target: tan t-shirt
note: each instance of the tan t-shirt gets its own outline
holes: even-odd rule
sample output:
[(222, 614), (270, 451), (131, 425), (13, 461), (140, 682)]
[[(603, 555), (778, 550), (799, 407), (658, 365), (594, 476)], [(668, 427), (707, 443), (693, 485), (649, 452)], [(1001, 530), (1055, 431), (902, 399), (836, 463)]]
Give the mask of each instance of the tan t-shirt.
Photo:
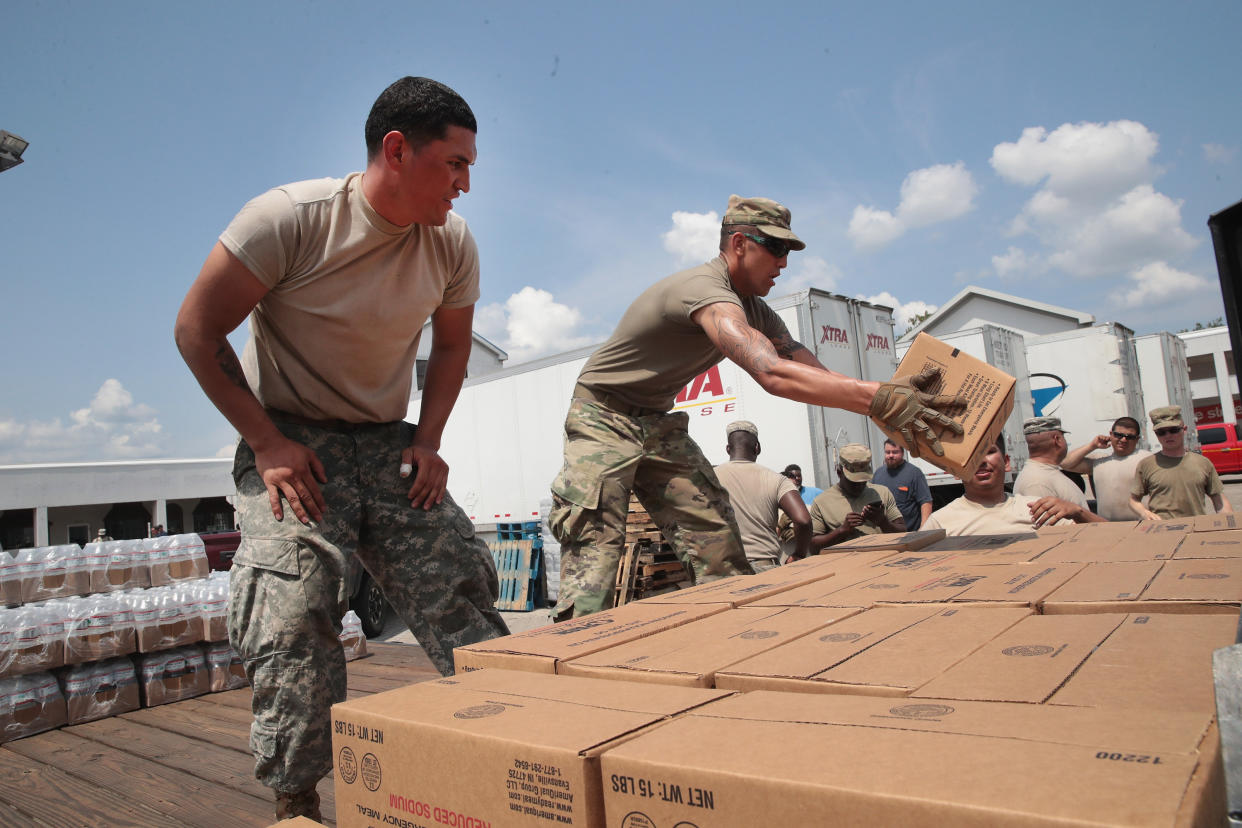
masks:
[[(991, 506), (979, 504), (962, 496), (934, 512), (922, 526), (924, 530), (942, 528), (949, 535), (1004, 534), (1021, 531), (1032, 531), (1033, 523), (1029, 507), (1039, 497), (1006, 494), (1005, 502)], [(1058, 523), (1072, 522), (1064, 519)]]
[(748, 323), (769, 338), (788, 337), (788, 329), (760, 297), (740, 297), (732, 286), (723, 256), (707, 263), (672, 275), (646, 289), (628, 308), (611, 337), (588, 359), (577, 380), (584, 387), (617, 397), (628, 405), (665, 412), (672, 407), (676, 394), (693, 378), (724, 359), (703, 329), (690, 318), (694, 312), (713, 303), (726, 302), (742, 307)]
[(778, 560), (780, 551), (777, 524), (779, 517), (779, 501), (788, 492), (797, 492), (797, 488), (790, 479), (766, 467), (751, 461), (733, 460), (715, 467), (716, 474), (727, 491), (734, 510), (748, 560)]
[(1151, 456), (1151, 452), (1137, 448), (1129, 455), (1122, 457), (1110, 451), (1106, 456), (1096, 457), (1088, 456), (1087, 460), (1091, 466), (1092, 479), (1097, 501), (1097, 513), (1109, 521), (1132, 521), (1137, 517), (1130, 507), (1130, 495), (1138, 465), (1144, 457)]
[(361, 172), (344, 178), (306, 181), (272, 189), (246, 204), (219, 239), (269, 291), (250, 315), (250, 336), (241, 361), (251, 388), (263, 406), (317, 419), (339, 419), (351, 422), (386, 422), (404, 419), (408, 408), (414, 366), (423, 324), (439, 308), (469, 307), (479, 298), (479, 266), (477, 248), (463, 218), (451, 212), (445, 226), (396, 226), (379, 215), (363, 197)]
[(1211, 462), (1197, 453), (1188, 452), (1181, 457), (1170, 457), (1162, 453), (1153, 454), (1139, 462), (1130, 493), (1138, 497), (1150, 495), (1148, 508), (1164, 519), (1178, 518), (1208, 514), (1205, 496), (1220, 495), (1224, 488)]
[[(809, 509), (813, 535), (825, 534), (841, 526), (849, 512), (861, 513), (868, 505), (877, 501), (883, 506), (886, 519), (892, 521), (903, 519), (891, 490), (885, 487), (867, 484), (857, 497), (847, 498), (838, 485), (834, 485), (815, 497)], [(881, 533), (880, 527), (865, 521), (838, 542), (844, 542), (868, 534)], [(830, 552), (832, 547), (825, 547), (824, 552)]]
[(1038, 460), (1028, 459), (1015, 481), (1013, 488), (1014, 494), (1037, 498), (1051, 496), (1066, 500), (1083, 508), (1088, 508), (1088, 501), (1083, 491), (1061, 472), (1060, 467)]

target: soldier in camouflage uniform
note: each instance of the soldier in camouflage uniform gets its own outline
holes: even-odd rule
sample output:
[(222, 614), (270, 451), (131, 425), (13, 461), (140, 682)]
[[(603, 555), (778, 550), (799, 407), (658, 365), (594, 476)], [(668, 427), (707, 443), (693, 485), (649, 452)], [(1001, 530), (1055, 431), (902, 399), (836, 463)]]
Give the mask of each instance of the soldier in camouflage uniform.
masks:
[[(286, 185), (251, 200), (222, 234), (181, 307), (176, 326), (177, 345), (208, 396), (241, 434), (234, 470), (243, 541), (234, 559), (229, 612), (230, 640), (243, 659), (253, 687), (251, 746), (258, 780), (276, 790), (277, 816), (320, 818), (316, 783), (331, 770), (330, 705), (345, 699), (346, 673), (340, 638), (349, 557), (356, 554), (442, 674), (452, 673), (452, 648), (508, 633), (494, 603), (499, 592), (495, 567), (472, 524), (446, 491), (447, 466), (438, 454), (441, 433), (461, 387), (472, 342), (471, 315), (479, 294), (477, 249), (464, 221), (451, 213), (451, 200), (468, 189), (477, 125), (468, 105), (449, 88), (425, 78), (402, 78), (380, 94), (366, 123), (368, 161), (365, 173)], [(404, 423), (421, 329), (430, 317), (433, 335), (418, 426)], [(242, 366), (226, 337), (249, 314), (251, 328)]]
[(779, 317), (762, 301), (787, 263), (788, 252), (806, 247), (790, 228), (790, 211), (773, 200), (732, 196), (722, 222), (719, 257), (701, 266), (672, 275), (645, 290), (626, 311), (611, 338), (588, 359), (579, 376), (565, 424), (565, 464), (552, 484), (553, 504), (548, 526), (561, 544), (562, 569), (556, 620), (585, 615), (612, 606), (617, 565), (622, 554), (629, 496), (632, 491), (700, 581), (750, 573), (729, 499), (711, 466), (687, 432), (688, 415), (669, 412), (677, 393), (687, 382), (727, 356), (770, 392), (789, 399), (869, 414), (904, 433), (918, 432), (934, 440), (933, 425), (958, 431), (962, 428), (937, 409), (958, 407), (961, 401), (922, 393), (934, 377), (901, 378), (889, 383), (864, 382), (827, 370), (810, 351), (794, 340)]

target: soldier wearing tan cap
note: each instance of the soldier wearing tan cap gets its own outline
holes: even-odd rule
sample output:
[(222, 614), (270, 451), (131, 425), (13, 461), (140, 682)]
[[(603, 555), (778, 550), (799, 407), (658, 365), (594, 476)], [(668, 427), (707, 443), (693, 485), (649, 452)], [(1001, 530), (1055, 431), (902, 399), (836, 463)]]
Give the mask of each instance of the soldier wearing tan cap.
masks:
[(906, 525), (892, 493), (887, 487), (871, 484), (873, 473), (871, 450), (860, 444), (848, 444), (840, 448), (836, 467), (837, 483), (816, 497), (811, 507), (812, 533), (811, 548), (821, 554), (828, 547), (868, 534), (905, 532)]
[(565, 465), (552, 483), (553, 503), (548, 525), (561, 545), (562, 569), (556, 619), (586, 615), (611, 606), (618, 562), (623, 551), (629, 495), (633, 492), (658, 525), (665, 529), (681, 559), (692, 566), (697, 581), (751, 573), (727, 496), (706, 458), (687, 432), (688, 415), (683, 412), (669, 413), (678, 392), (693, 378), (728, 357), (771, 394), (797, 401), (867, 414), (906, 434), (921, 433), (939, 450), (938, 431), (962, 429), (943, 412), (956, 413), (966, 401), (924, 392), (937, 379), (934, 371), (885, 383), (866, 382), (827, 370), (807, 348), (795, 341), (780, 318), (763, 301), (786, 266), (788, 254), (806, 246), (790, 228), (790, 210), (771, 199), (731, 197), (724, 215), (717, 258), (666, 278), (645, 290), (625, 312), (611, 338), (588, 359), (579, 376), (565, 423)]
[(1023, 429), (1030, 457), (1015, 480), (1013, 494), (1035, 497), (1051, 496), (1066, 500), (1084, 508), (1089, 508), (1088, 501), (1083, 491), (1062, 472), (1060, 464), (1068, 454), (1068, 443), (1059, 418), (1050, 415), (1025, 419)]
[[(1206, 502), (1210, 500), (1217, 513), (1232, 513), (1232, 505), (1223, 496), (1223, 486), (1217, 473), (1209, 460), (1185, 449), (1185, 426), (1179, 406), (1164, 406), (1149, 412), (1154, 434), (1162, 447), (1160, 451), (1140, 461), (1132, 484), (1130, 506), (1135, 515), (1148, 520), (1172, 519), (1208, 514)], [(1142, 502), (1143, 496), (1150, 496), (1146, 507)]]
[(785, 476), (756, 462), (761, 450), (757, 428), (751, 421), (736, 421), (726, 426), (728, 462), (715, 467), (716, 474), (727, 491), (739, 528), (746, 556), (753, 569), (758, 572), (778, 566), (781, 552), (777, 526), (781, 511), (787, 515), (793, 528), (795, 547), (790, 559), (800, 559), (810, 553), (811, 522), (808, 510), (792, 480)]

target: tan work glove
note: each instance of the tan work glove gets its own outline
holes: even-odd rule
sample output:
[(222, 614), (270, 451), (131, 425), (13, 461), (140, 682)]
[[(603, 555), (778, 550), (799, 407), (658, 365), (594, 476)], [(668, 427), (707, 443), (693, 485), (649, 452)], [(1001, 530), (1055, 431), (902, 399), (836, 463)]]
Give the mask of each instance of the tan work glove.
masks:
[(894, 378), (891, 382), (881, 384), (872, 401), (869, 412), (872, 417), (899, 433), (907, 444), (912, 457), (918, 457), (920, 453), (916, 439), (916, 432), (924, 437), (937, 456), (943, 456), (944, 452), (937, 433), (930, 427), (933, 423), (959, 435), (963, 433), (962, 426), (942, 412), (963, 409), (967, 406), (966, 398), (959, 395), (932, 395), (925, 390), (935, 383), (940, 373), (938, 369), (929, 368), (916, 375)]

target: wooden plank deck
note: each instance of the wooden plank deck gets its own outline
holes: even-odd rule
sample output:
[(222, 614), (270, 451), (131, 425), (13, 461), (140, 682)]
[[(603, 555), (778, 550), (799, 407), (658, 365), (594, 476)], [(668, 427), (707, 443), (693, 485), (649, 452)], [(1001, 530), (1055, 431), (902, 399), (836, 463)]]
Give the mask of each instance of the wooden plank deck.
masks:
[[(247, 746), (250, 720), (250, 689), (212, 694), (35, 735), (0, 745), (0, 826), (138, 826), (218, 828), (222, 826), (267, 826), (275, 821), (272, 792), (253, 779), (253, 761)], [(369, 657), (349, 663), (349, 696), (353, 698), (440, 676), (418, 645), (368, 642)], [(333, 781), (329, 776), (318, 785), (326, 824), (335, 824)]]

